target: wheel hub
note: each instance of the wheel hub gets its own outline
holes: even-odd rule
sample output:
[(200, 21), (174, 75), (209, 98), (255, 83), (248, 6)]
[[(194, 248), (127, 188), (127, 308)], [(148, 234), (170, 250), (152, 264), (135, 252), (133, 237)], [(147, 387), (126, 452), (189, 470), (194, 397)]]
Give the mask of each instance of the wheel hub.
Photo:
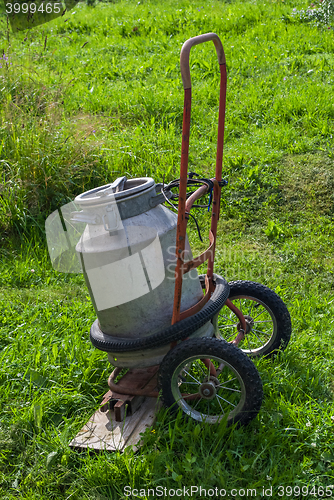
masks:
[(213, 382), (209, 381), (209, 382), (203, 382), (199, 388), (199, 392), (202, 398), (210, 400), (214, 398), (216, 395), (216, 390), (215, 385)]
[[(244, 318), (245, 318), (246, 326), (246, 330), (245, 334), (248, 334), (252, 329), (254, 325), (254, 320), (251, 316), (247, 315), (245, 315)], [(242, 328), (241, 324), (239, 321), (237, 325), (237, 329), (239, 332)]]

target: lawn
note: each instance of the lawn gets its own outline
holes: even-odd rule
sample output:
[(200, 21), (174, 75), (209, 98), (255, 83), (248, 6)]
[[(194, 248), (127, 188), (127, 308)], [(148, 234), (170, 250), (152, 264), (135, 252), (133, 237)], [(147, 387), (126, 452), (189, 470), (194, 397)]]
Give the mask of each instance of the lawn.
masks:
[[(250, 1), (115, 0), (93, 6), (80, 3), (63, 17), (20, 34), (8, 31), (4, 16), (0, 16), (0, 176), (0, 459), (0, 498), (97, 500), (135, 498), (124, 486), (147, 490), (139, 498), (159, 498), (147, 494), (148, 487), (174, 489), (193, 486), (226, 490), (226, 497), (243, 498), (243, 490), (256, 489), (256, 499), (265, 491), (274, 498), (318, 498), (334, 496), (334, 376), (334, 194), (333, 95), (334, 21), (306, 22), (300, 11), (309, 5), (302, 0)], [(84, 191), (121, 176), (152, 176), (157, 183), (179, 177), (183, 97), (178, 55), (185, 39), (211, 31), (220, 35), (226, 54), (228, 78), (224, 165), (224, 177), (230, 182), (223, 192), (215, 271), (230, 280), (245, 279), (260, 282), (276, 291), (286, 303), (292, 318), (292, 335), (288, 348), (274, 359), (255, 360), (263, 382), (265, 400), (257, 417), (246, 428), (200, 425), (161, 410), (154, 428), (146, 430), (140, 452), (90, 454), (69, 449), (68, 443), (98, 407), (111, 371), (106, 355), (91, 345), (88, 332), (95, 316), (82, 275), (57, 273), (51, 266), (46, 247), (44, 223), (49, 214)], [(218, 65), (212, 43), (193, 48), (191, 55), (193, 102), (189, 168), (203, 176), (212, 175), (215, 161), (218, 94)], [(189, 235), (194, 251), (202, 249), (194, 223), (190, 222)], [(202, 234), (206, 236), (209, 215), (205, 210), (197, 215)], [(206, 498), (196, 491), (181, 498)]]

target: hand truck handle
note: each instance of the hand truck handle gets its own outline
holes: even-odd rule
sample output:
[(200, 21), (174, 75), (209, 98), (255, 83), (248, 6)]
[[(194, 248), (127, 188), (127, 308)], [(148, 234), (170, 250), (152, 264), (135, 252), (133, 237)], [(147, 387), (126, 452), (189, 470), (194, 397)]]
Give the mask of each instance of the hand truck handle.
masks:
[[(184, 104), (182, 134), (182, 141), (180, 175), (177, 230), (176, 239), (176, 258), (174, 299), (172, 324), (196, 312), (195, 309), (200, 308), (204, 305), (202, 300), (192, 308), (180, 314), (182, 287), (182, 273), (189, 271), (189, 266), (185, 266), (183, 259), (185, 244), (187, 222), (188, 218), (186, 203), (188, 167), (191, 102), (191, 82), (189, 62), (190, 49), (195, 45), (209, 41), (213, 41), (217, 53), (221, 76), (220, 83), (219, 111), (218, 120), (218, 132), (215, 175), (214, 180), (214, 192), (210, 236), (210, 247), (198, 258), (192, 260), (191, 267), (196, 267), (208, 259), (208, 266), (206, 278), (206, 293), (203, 300), (207, 301), (213, 289), (213, 269), (218, 218), (219, 218), (222, 172), (222, 164), (223, 152), (227, 77), (225, 56), (222, 44), (217, 34), (209, 33), (192, 38), (185, 42), (181, 50), (180, 59), (181, 73), (184, 89)], [(188, 205), (190, 210), (192, 202), (205, 192), (201, 187)]]
[(217, 34), (213, 33), (207, 33), (191, 38), (184, 43), (181, 50), (180, 58), (181, 76), (182, 76), (183, 86), (185, 90), (191, 87), (191, 81), (189, 61), (189, 57), (191, 48), (195, 45), (209, 41), (213, 41), (216, 49), (219, 65), (226, 63), (225, 56), (222, 44)]

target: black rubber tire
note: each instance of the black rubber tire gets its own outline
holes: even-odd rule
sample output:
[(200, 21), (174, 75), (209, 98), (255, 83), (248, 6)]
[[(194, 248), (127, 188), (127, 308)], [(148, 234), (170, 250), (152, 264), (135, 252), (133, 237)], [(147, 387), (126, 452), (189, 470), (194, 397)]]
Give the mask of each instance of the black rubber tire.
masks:
[(90, 331), (90, 338), (93, 345), (100, 350), (114, 353), (135, 351), (154, 348), (187, 338), (189, 336), (213, 318), (223, 306), (229, 295), (229, 287), (226, 280), (218, 275), (214, 275), (216, 286), (212, 295), (204, 306), (199, 312), (188, 318), (182, 320), (169, 327), (166, 329), (149, 336), (135, 339), (129, 339), (114, 337), (103, 333), (99, 327), (97, 319), (93, 324)]
[[(182, 385), (188, 383), (184, 377), (188, 376), (192, 366), (199, 368), (197, 363), (188, 368), (190, 363), (195, 363), (204, 358), (210, 358), (216, 365), (223, 361), (224, 367), (219, 377), (218, 385), (229, 375), (233, 377), (223, 383), (229, 387), (217, 387), (218, 391), (231, 391), (227, 397), (231, 398), (236, 404), (236, 408), (227, 414), (227, 426), (236, 423), (240, 426), (246, 425), (257, 415), (261, 407), (263, 396), (262, 380), (252, 360), (237, 347), (215, 338), (203, 338), (201, 339), (191, 339), (184, 341), (168, 352), (161, 363), (158, 375), (159, 388), (162, 392), (162, 403), (173, 412), (177, 412), (181, 408), (185, 417), (210, 423), (219, 422), (225, 415), (219, 410), (220, 415), (212, 415), (208, 417), (195, 409), (195, 404), (205, 406), (211, 404), (204, 397), (197, 399), (197, 403), (193, 402), (194, 408), (181, 396)], [(223, 409), (218, 399), (215, 395), (211, 400), (214, 406), (213, 411), (219, 406)], [(200, 386), (192, 381), (190, 386), (197, 395)], [(196, 377), (202, 377), (202, 371), (200, 367), (199, 371), (195, 369), (192, 374)], [(234, 389), (230, 382), (240, 386), (241, 390)], [(188, 373), (184, 371), (184, 366), (187, 362)], [(205, 373), (201, 383), (205, 382), (207, 376)], [(218, 395), (219, 399), (226, 401), (222, 397)], [(189, 406), (193, 413), (190, 414)], [(183, 373), (179, 377), (178, 373)], [(189, 377), (189, 381), (194, 379)]]
[[(243, 299), (251, 300), (250, 312), (259, 307), (262, 312), (258, 315), (261, 329), (254, 332), (256, 324), (251, 331), (245, 335), (245, 339), (237, 346), (242, 350), (250, 357), (255, 357), (264, 356), (269, 357), (274, 355), (280, 350), (284, 350), (287, 346), (289, 342), (291, 334), (291, 320), (289, 312), (286, 306), (282, 300), (274, 291), (263, 285), (255, 282), (238, 280), (240, 281), (229, 282), (230, 290), (229, 299), (234, 302), (239, 309)], [(233, 334), (228, 336), (226, 326), (223, 330), (222, 323), (222, 318), (228, 316), (235, 318), (235, 326), (239, 321), (227, 307), (224, 307), (218, 317), (218, 327), (220, 323), (221, 338), (229, 342), (236, 336), (236, 327)], [(247, 313), (244, 301), (243, 314)], [(263, 323), (265, 318), (267, 318), (266, 325)], [(272, 327), (271, 329), (270, 320), (272, 321)], [(257, 309), (256, 314), (260, 311)], [(252, 314), (247, 317), (251, 318)]]

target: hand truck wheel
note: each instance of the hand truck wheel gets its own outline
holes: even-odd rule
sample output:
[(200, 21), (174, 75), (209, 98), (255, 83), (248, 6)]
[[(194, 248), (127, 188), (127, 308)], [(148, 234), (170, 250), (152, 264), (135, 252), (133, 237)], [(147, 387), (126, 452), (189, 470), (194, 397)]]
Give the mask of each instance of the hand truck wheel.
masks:
[[(250, 357), (266, 356), (270, 357), (280, 350), (284, 350), (287, 346), (291, 335), (291, 321), (289, 312), (286, 306), (282, 300), (277, 294), (267, 287), (261, 284), (250, 281), (240, 281), (229, 282), (230, 290), (229, 299), (244, 315), (246, 322), (246, 334), (244, 338), (237, 346)], [(218, 328), (220, 337), (230, 342), (235, 338), (241, 327), (239, 320), (231, 310), (224, 306), (218, 314)]]
[(203, 338), (201, 339), (190, 339), (182, 342), (168, 352), (160, 366), (158, 377), (159, 388), (162, 392), (162, 398), (164, 405), (175, 412), (181, 409), (186, 417), (202, 422), (213, 424), (220, 422), (225, 416), (228, 426), (235, 422), (239, 425), (246, 425), (256, 416), (260, 409), (263, 397), (262, 382), (259, 374), (251, 359), (235, 346), (214, 338)]

